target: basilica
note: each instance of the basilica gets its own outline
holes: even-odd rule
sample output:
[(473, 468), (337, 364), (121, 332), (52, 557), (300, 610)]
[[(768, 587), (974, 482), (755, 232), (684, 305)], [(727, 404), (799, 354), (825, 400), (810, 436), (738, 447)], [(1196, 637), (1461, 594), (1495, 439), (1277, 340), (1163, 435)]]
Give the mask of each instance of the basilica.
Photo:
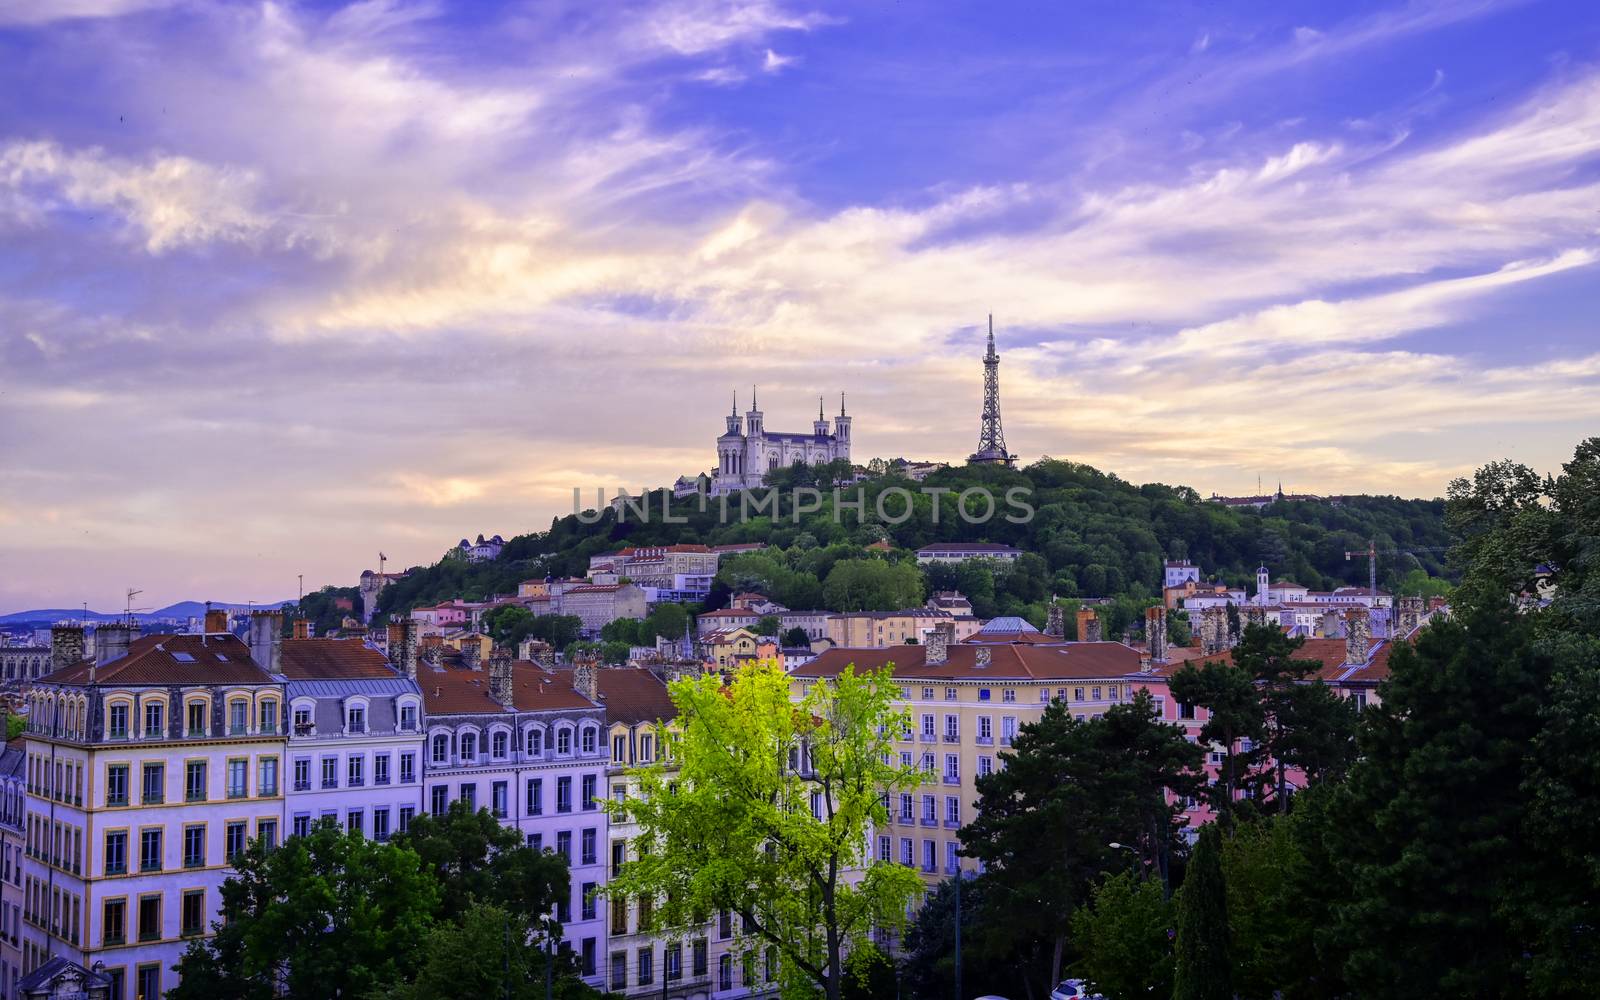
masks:
[(753, 388), (751, 406), (742, 419), (738, 413), (736, 395), (732, 413), (726, 417), (726, 432), (717, 438), (718, 464), (710, 483), (712, 496), (762, 487), (764, 474), (780, 467), (796, 464), (816, 465), (836, 460), (850, 460), (850, 419), (846, 413), (842, 393), (839, 413), (830, 425), (824, 414), (820, 397), (818, 414), (811, 432), (783, 432), (766, 430)]

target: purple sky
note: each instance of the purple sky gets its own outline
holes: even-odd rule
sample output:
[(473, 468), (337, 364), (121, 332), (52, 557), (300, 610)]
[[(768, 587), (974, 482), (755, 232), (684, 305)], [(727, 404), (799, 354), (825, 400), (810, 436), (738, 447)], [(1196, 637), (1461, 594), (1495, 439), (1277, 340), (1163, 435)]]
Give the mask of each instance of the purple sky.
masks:
[(53, 604), (117, 608), (124, 587), (142, 587), (143, 601), (281, 599), (306, 584), (350, 583), (385, 550), (396, 565), (431, 561), (462, 535), (532, 531), (571, 507), (571, 488), (657, 485), (709, 467), (731, 391), (759, 383), (769, 428), (808, 429), (818, 393), (850, 395), (857, 456), (957, 459), (976, 446), (984, 314), (996, 314), (1007, 442), (1028, 461), (1044, 453), (1211, 492), (1252, 492), (1258, 478), (1297, 490), (1439, 496), (1449, 478), (1500, 456), (1552, 470), (1600, 418), (1600, 23), (1591, 0), (1289, 3), (1083, 3), (842, 4), (783, 2), (230, 4), (141, 0), (0, 0), (0, 263), (0, 611)]

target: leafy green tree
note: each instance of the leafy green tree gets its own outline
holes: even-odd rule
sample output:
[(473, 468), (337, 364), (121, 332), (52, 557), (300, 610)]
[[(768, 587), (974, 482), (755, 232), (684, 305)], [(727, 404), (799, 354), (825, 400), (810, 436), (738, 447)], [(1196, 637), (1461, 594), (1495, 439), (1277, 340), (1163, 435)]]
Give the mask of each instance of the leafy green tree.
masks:
[(1213, 660), (1197, 668), (1190, 663), (1174, 674), (1169, 686), (1174, 698), (1183, 703), (1208, 709), (1208, 718), (1199, 733), (1201, 740), (1220, 746), (1224, 755), (1217, 782), (1203, 789), (1203, 797), (1224, 822), (1229, 822), (1237, 808), (1236, 793), (1244, 784), (1255, 754), (1241, 750), (1239, 741), (1248, 738), (1258, 742), (1262, 739), (1265, 723), (1263, 705), (1250, 672), (1237, 664)]
[(358, 996), (409, 979), (422, 957), (413, 946), (431, 927), (440, 896), (439, 887), (416, 852), (395, 844), (381, 845), (323, 821), (305, 837), (292, 837), (272, 851), (256, 840), (233, 863), (236, 874), (223, 883), (222, 918), (212, 939), (194, 942), (176, 968), (183, 981), (167, 995), (174, 1000), (271, 997), (282, 994), (310, 998)]
[(1237, 825), (1221, 842), (1221, 866), (1225, 884), (1233, 987), (1241, 1000), (1271, 1000), (1293, 981), (1307, 962), (1309, 937), (1314, 928), (1305, 921), (1303, 902), (1292, 879), (1302, 859), (1289, 818), (1271, 815)]
[(804, 628), (796, 626), (785, 631), (782, 636), (782, 645), (790, 648), (809, 647), (811, 640)]
[[(907, 929), (900, 959), (903, 995), (910, 997), (948, 997), (955, 979), (955, 879), (945, 879), (927, 896)], [(1011, 994), (1026, 989), (1008, 949), (1009, 930), (987, 916), (995, 911), (987, 898), (990, 882), (986, 875), (967, 879), (961, 886), (962, 985), (966, 996)]]
[(1209, 824), (1202, 828), (1177, 899), (1176, 955), (1173, 1000), (1233, 1000), (1229, 921), (1225, 883), (1221, 860), (1221, 830), (1217, 824)]
[(514, 647), (524, 639), (532, 635), (536, 625), (536, 616), (526, 608), (509, 605), (493, 609), (483, 616), (482, 624), (485, 630), (497, 644)]
[(814, 683), (798, 702), (791, 701), (790, 679), (773, 665), (755, 664), (739, 668), (726, 685), (716, 673), (683, 678), (669, 684), (683, 732), (658, 731), (672, 759), (628, 772), (640, 794), (605, 804), (609, 814), (638, 822), (637, 856), (602, 890), (614, 899), (653, 896), (665, 926), (690, 925), (708, 913), (726, 909), (742, 917), (750, 948), (777, 947), (785, 997), (822, 993), (839, 1000), (845, 987), (847, 954), (869, 945), (873, 927), (898, 927), (921, 881), (911, 868), (874, 858), (867, 841), (870, 829), (889, 820), (881, 795), (887, 790), (914, 786), (921, 780), (915, 769), (898, 767), (895, 743), (908, 729), (905, 714), (894, 705), (899, 693), (888, 670), (859, 675), (847, 668), (836, 680)]
[(384, 992), (388, 1000), (435, 1000), (439, 998), (509, 998), (513, 1000), (542, 1000), (545, 996), (546, 964), (550, 964), (551, 995), (562, 1000), (587, 1000), (601, 995), (582, 981), (571, 950), (551, 951), (548, 938), (531, 939), (526, 932), (527, 916), (490, 904), (474, 902), (458, 921), (436, 925), (418, 945), (422, 963), (414, 980)]
[(578, 638), (581, 633), (582, 621), (577, 615), (541, 615), (536, 617), (528, 632), (528, 637), (539, 639), (546, 642), (554, 649), (563, 649)]
[(823, 598), (827, 607), (841, 611), (894, 610), (921, 605), (923, 598), (923, 578), (916, 566), (910, 563), (891, 563), (877, 558), (836, 562), (823, 584)]
[(1193, 640), (1192, 627), (1186, 612), (1179, 610), (1167, 614), (1167, 634), (1169, 645), (1177, 647), (1188, 647)]
[(767, 615), (760, 618), (756, 627), (756, 633), (761, 636), (777, 636), (781, 629), (780, 619), (774, 615)]
[(640, 644), (650, 645), (656, 637), (675, 639), (682, 637), (690, 622), (690, 616), (683, 604), (669, 602), (663, 602), (655, 606), (644, 620), (645, 633)]
[(1140, 691), (1131, 702), (1113, 707), (1099, 719), (1076, 719), (1061, 702), (1053, 702), (1036, 722), (1022, 726), (1011, 751), (1000, 753), (1006, 766), (978, 780), (978, 817), (959, 832), (965, 854), (985, 861), (991, 919), (1011, 933), (1014, 961), (1043, 993), (1059, 980), (1066, 953), (1071, 912), (1087, 901), (1091, 884), (1101, 874), (1126, 862), (1111, 842), (1136, 845), (1143, 865), (1163, 875), (1180, 813), (1172, 800), (1195, 793), (1203, 753), (1176, 727), (1158, 721), (1149, 693)]
[(550, 912), (558, 899), (567, 899), (570, 889), (566, 859), (556, 853), (536, 850), (525, 844), (517, 830), (503, 825), (485, 809), (471, 810), (457, 798), (443, 815), (416, 815), (406, 832), (396, 835), (392, 843), (415, 854), (440, 883), (439, 915), (446, 920), (459, 920), (475, 904), (495, 905), (516, 914), (531, 915)]
[(1166, 898), (1160, 882), (1125, 870), (1105, 877), (1093, 887), (1090, 903), (1076, 910), (1071, 919), (1071, 932), (1081, 956), (1077, 969), (1102, 993), (1111, 997), (1170, 997), (1173, 983), (1173, 955), (1172, 936), (1175, 925), (1174, 905)]

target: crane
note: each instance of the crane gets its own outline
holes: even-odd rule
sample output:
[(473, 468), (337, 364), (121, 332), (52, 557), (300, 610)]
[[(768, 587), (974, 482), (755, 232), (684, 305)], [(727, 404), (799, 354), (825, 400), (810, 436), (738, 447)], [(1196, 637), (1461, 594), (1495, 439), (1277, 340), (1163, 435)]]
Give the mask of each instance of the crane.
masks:
[(1375, 600), (1377, 595), (1376, 578), (1376, 560), (1379, 555), (1393, 556), (1398, 555), (1408, 555), (1420, 553), (1439, 553), (1449, 551), (1447, 547), (1394, 548), (1381, 550), (1376, 548), (1375, 539), (1369, 539), (1369, 544), (1366, 550), (1344, 551), (1346, 561), (1365, 555), (1369, 562), (1369, 580), (1370, 596)]

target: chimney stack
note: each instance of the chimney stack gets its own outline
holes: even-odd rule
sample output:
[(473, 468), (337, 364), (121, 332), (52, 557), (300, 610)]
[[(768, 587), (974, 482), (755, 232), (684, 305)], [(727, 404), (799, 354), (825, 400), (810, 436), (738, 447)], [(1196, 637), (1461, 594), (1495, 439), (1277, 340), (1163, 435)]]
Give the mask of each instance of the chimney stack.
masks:
[(1421, 625), (1423, 602), (1421, 596), (1407, 596), (1399, 598), (1398, 625), (1395, 637), (1404, 637)]
[(220, 634), (228, 632), (228, 615), (225, 609), (212, 609), (208, 601), (203, 620), (203, 633), (208, 635), (215, 634)]
[(295, 618), (293, 625), (293, 639), (307, 639), (312, 638), (312, 624), (309, 620), (302, 618)]
[(491, 650), (488, 667), (490, 696), (508, 710), (514, 709), (514, 678), (512, 653), (508, 647), (496, 646)]
[(1081, 608), (1077, 611), (1076, 618), (1077, 635), (1078, 641), (1087, 642), (1101, 642), (1101, 625), (1097, 614), (1092, 608)]
[(1227, 612), (1225, 607), (1209, 606), (1202, 610), (1201, 621), (1201, 647), (1204, 655), (1214, 655), (1222, 652), (1229, 647)]
[(468, 669), (475, 671), (481, 670), (482, 647), (476, 636), (464, 638), (460, 648), (462, 665)]
[(140, 631), (137, 625), (127, 622), (103, 623), (96, 628), (95, 637), (96, 665), (100, 666), (126, 656), (132, 641), (139, 637)]
[(989, 667), (992, 661), (992, 650), (986, 646), (978, 646), (975, 651), (975, 666), (979, 669), (985, 669)]
[(1147, 648), (1152, 662), (1165, 662), (1167, 658), (1167, 648), (1168, 644), (1166, 616), (1166, 608), (1160, 604), (1146, 609), (1146, 620), (1145, 627)]
[(1064, 609), (1058, 604), (1054, 595), (1052, 594), (1047, 613), (1047, 620), (1044, 634), (1057, 639), (1064, 639)]
[(84, 660), (84, 630), (82, 626), (74, 625), (59, 625), (51, 627), (51, 672), (57, 671)]
[(576, 662), (573, 669), (573, 687), (581, 694), (593, 702), (599, 704), (598, 679), (599, 664), (594, 658), (585, 657)]
[(1321, 619), (1321, 633), (1324, 638), (1336, 637), (1339, 633), (1341, 620), (1338, 610), (1330, 608), (1323, 612)]
[(1367, 607), (1353, 606), (1346, 610), (1346, 664), (1363, 664), (1367, 661), (1370, 641), (1370, 624)]
[(278, 674), (282, 672), (281, 642), (282, 632), (282, 612), (277, 610), (253, 611), (250, 616), (247, 639), (252, 659), (269, 673)]
[(950, 646), (954, 640), (954, 623), (949, 621), (941, 621), (936, 623), (926, 636), (924, 662), (928, 665), (944, 664), (948, 659)]
[(417, 680), (418, 655), (417, 640), (417, 623), (409, 618), (390, 621), (388, 625), (389, 637), (389, 645), (388, 654), (390, 662), (402, 675), (412, 680)]

